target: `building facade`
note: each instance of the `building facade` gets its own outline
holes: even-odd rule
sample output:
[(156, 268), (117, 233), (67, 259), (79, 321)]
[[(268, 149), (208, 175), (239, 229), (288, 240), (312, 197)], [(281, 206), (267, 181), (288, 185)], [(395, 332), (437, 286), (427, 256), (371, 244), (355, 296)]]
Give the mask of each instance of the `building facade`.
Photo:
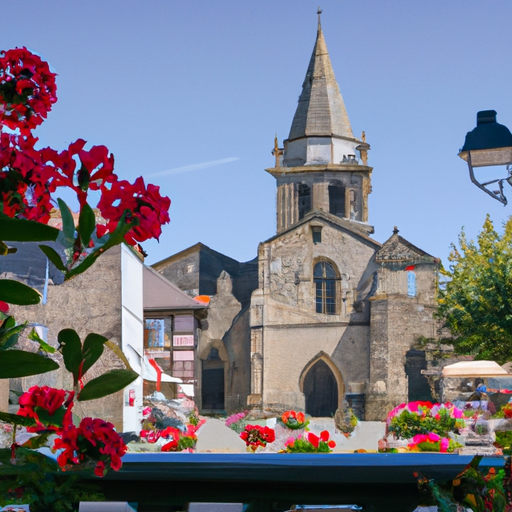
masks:
[[(246, 406), (263, 414), (278, 413), (291, 408), (305, 411), (314, 416), (330, 416), (348, 400), (368, 419), (382, 419), (390, 408), (410, 398), (409, 379), (426, 380), (419, 374), (412, 375), (407, 366), (408, 355), (420, 338), (436, 338), (437, 326), (434, 317), (438, 260), (400, 237), (397, 228), (383, 245), (370, 237), (374, 230), (369, 223), (368, 196), (371, 191), (372, 168), (368, 164), (369, 147), (364, 132), (359, 138), (354, 136), (343, 100), (336, 81), (319, 19), (316, 40), (289, 135), (281, 148), (275, 140), (274, 166), (266, 169), (277, 181), (276, 235), (259, 244), (257, 262), (241, 264), (216, 252), (218, 266), (200, 266), (201, 247), (195, 246), (153, 266), (182, 289), (212, 295), (207, 323), (201, 334), (198, 353), (206, 373), (209, 357), (217, 358), (223, 373), (224, 408), (230, 412)], [(186, 276), (183, 272), (192, 256), (198, 265)]]

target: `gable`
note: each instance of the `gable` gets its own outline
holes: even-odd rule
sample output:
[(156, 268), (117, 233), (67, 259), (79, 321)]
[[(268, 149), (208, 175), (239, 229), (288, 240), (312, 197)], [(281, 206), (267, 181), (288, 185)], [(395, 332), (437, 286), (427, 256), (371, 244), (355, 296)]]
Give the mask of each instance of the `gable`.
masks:
[(417, 263), (421, 262), (432, 263), (438, 263), (437, 259), (411, 243), (402, 237), (398, 235), (398, 229), (395, 227), (394, 233), (383, 245), (377, 252), (375, 256), (375, 261), (382, 264), (389, 263)]

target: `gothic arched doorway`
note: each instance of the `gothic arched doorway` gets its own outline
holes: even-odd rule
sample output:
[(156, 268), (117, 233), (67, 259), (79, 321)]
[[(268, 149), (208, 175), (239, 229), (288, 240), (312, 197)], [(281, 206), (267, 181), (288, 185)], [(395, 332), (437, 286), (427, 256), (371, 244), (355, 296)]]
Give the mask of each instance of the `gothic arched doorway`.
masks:
[(306, 413), (314, 417), (332, 417), (335, 413), (338, 407), (338, 384), (336, 378), (328, 364), (320, 359), (310, 367), (303, 381), (303, 392), (305, 396), (305, 405)]

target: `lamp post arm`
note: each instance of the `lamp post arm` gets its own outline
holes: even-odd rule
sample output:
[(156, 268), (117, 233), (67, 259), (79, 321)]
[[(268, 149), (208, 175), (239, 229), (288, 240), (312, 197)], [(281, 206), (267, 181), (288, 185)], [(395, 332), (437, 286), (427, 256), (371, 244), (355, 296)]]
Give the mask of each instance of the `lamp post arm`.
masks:
[[(479, 188), (495, 199), (502, 203), (505, 206), (508, 202), (503, 192), (503, 182), (507, 179), (502, 179), (494, 180), (483, 184), (479, 183), (474, 175), (473, 168), (471, 161), (471, 151), (468, 151), (468, 155), (467, 162), (471, 181)], [(499, 193), (497, 190), (497, 193), (487, 189), (485, 185), (487, 185), (498, 182), (499, 188)]]

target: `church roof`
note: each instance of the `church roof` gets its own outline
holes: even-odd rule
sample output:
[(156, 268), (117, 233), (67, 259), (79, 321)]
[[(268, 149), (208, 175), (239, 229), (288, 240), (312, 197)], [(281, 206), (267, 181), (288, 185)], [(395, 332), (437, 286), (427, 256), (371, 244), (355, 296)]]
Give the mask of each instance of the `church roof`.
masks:
[(321, 26), (319, 13), (317, 37), (304, 82), (303, 87), (288, 139), (292, 140), (308, 136), (338, 136), (355, 139), (345, 107), (334, 73)]
[(437, 263), (439, 260), (414, 245), (402, 237), (398, 235), (399, 230), (395, 227), (392, 235), (382, 246), (377, 252), (375, 256), (375, 261), (378, 263), (417, 263), (421, 262), (430, 263)]

